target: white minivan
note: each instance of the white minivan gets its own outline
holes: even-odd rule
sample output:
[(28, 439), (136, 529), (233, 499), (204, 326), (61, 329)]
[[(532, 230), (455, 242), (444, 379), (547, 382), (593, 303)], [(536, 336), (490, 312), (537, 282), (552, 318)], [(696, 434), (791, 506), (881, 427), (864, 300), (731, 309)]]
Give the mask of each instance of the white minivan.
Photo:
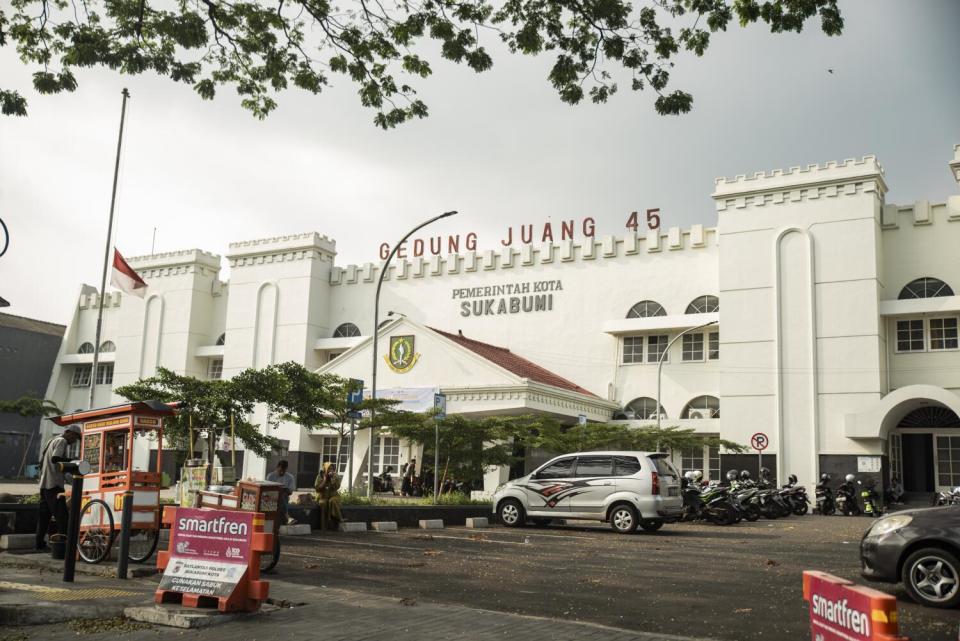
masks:
[(616, 533), (633, 533), (638, 526), (647, 531), (657, 531), (665, 521), (676, 520), (682, 509), (679, 474), (664, 452), (597, 451), (566, 454), (552, 459), (528, 475), (508, 482), (498, 487), (493, 496), (493, 511), (507, 527), (522, 526), (529, 520), (538, 525), (545, 525), (556, 519), (577, 519), (609, 522)]

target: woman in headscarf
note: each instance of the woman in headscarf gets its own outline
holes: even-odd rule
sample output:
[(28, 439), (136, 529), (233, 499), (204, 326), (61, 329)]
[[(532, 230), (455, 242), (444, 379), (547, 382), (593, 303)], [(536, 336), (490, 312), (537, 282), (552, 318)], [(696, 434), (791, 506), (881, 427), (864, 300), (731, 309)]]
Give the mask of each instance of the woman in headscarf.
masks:
[(325, 462), (315, 482), (316, 497), (324, 524), (328, 523), (335, 527), (342, 521), (341, 501), (339, 491), (341, 482), (334, 466), (331, 462)]

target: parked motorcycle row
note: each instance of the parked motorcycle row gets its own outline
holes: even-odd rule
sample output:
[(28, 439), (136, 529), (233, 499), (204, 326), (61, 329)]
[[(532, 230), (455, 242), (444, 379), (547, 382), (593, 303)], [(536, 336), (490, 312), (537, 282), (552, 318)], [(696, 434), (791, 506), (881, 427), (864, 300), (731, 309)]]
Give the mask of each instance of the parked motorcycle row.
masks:
[[(680, 521), (705, 521), (720, 525), (729, 525), (745, 520), (756, 521), (760, 518), (773, 519), (806, 514), (810, 511), (810, 502), (805, 487), (799, 485), (795, 475), (790, 475), (788, 484), (777, 488), (768, 469), (761, 467), (761, 479), (753, 480), (749, 471), (730, 470), (726, 475), (726, 483), (713, 482), (703, 485), (701, 471), (688, 471), (682, 480), (683, 512)], [(835, 495), (829, 486), (830, 476), (824, 473), (816, 487), (816, 502), (813, 511), (823, 515), (838, 513), (845, 515), (858, 515), (862, 513), (873, 516), (880, 516), (879, 498), (871, 478), (866, 484), (859, 483), (853, 474), (848, 474)], [(955, 499), (960, 503), (960, 492)]]
[(960, 486), (948, 490), (935, 492), (931, 499), (931, 505), (935, 507), (953, 505), (960, 505)]

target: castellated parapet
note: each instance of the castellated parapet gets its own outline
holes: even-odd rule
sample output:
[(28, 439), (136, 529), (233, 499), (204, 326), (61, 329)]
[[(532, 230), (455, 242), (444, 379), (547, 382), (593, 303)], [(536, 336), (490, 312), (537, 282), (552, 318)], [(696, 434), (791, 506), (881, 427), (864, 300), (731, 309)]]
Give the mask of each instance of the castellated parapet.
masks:
[(336, 254), (336, 241), (315, 232), (298, 234), (230, 243), (227, 258), (231, 268), (299, 260), (321, 260), (332, 261)]
[(219, 272), (221, 256), (198, 249), (183, 250), (126, 258), (128, 264), (145, 280), (177, 275), (198, 273), (215, 275)]
[(718, 211), (773, 205), (786, 204), (821, 198), (834, 198), (872, 192), (882, 201), (887, 188), (884, 178), (884, 170), (874, 156), (868, 155), (859, 160), (848, 159), (841, 162), (831, 161), (822, 165), (812, 164), (804, 168), (797, 166), (786, 170), (778, 169), (768, 172), (757, 172), (751, 176), (739, 175), (733, 178), (716, 178), (713, 196)]
[[(483, 271), (512, 269), (542, 265), (606, 259), (650, 253), (706, 249), (717, 245), (716, 228), (706, 228), (699, 224), (685, 230), (673, 226), (664, 233), (656, 229), (644, 235), (630, 234), (620, 237), (609, 235), (598, 238), (588, 238), (579, 242), (568, 240), (536, 246), (530, 244), (496, 250), (471, 251), (453, 254), (424, 256), (401, 260), (390, 265), (385, 279), (402, 280)], [(362, 265), (348, 265), (344, 267), (333, 267), (330, 277), (330, 285), (339, 285), (375, 282), (379, 276), (379, 265), (369, 262)]]

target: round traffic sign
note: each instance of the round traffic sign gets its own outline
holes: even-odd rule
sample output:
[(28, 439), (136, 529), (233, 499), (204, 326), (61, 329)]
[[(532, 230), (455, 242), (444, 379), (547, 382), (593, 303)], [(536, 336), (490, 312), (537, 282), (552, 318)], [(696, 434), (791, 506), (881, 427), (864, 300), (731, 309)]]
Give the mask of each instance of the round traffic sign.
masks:
[(751, 438), (751, 445), (755, 450), (760, 451), (767, 449), (769, 442), (768, 436), (763, 433), (759, 432), (754, 434)]

